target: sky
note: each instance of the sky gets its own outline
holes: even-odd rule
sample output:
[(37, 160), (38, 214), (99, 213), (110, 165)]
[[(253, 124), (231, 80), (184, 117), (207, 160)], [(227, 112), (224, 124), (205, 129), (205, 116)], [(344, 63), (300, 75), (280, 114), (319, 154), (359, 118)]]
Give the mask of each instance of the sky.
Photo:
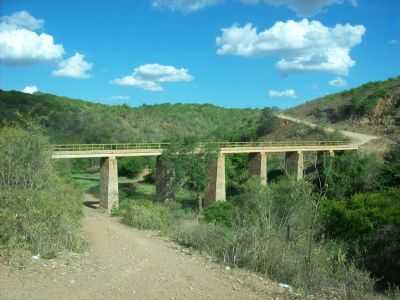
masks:
[(370, 81), (381, 80), (400, 75), (400, 1), (396, 0), (117, 0), (110, 1), (68, 0), (0, 0), (0, 89), (23, 91), (27, 93), (42, 92), (108, 104), (127, 104), (133, 106), (162, 103), (210, 103), (221, 106), (242, 108), (273, 106), (287, 108), (329, 94), (349, 89)]

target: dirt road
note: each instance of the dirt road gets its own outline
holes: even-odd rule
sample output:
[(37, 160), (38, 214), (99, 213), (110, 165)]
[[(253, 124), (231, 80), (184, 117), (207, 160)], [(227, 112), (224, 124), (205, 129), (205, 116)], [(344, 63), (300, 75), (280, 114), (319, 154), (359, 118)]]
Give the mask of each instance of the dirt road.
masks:
[[(339, 132), (349, 139), (354, 143), (359, 145), (363, 145), (368, 143), (373, 140), (378, 139), (379, 139), (379, 137), (374, 135), (370, 135), (353, 132), (344, 130), (339, 130)], [(313, 128), (318, 127), (318, 125), (313, 123), (295, 118), (287, 115), (281, 114), (277, 114), (276, 116), (281, 119), (287, 120), (293, 122), (303, 124), (305, 125)], [(336, 130), (333, 128), (327, 127), (323, 127), (323, 129), (327, 132), (333, 132)]]
[[(236, 299), (284, 299), (284, 291), (278, 287), (276, 283), (264, 280), (253, 274), (237, 270), (228, 270), (222, 266), (211, 262), (205, 257), (188, 253), (173, 243), (162, 239), (154, 233), (136, 230), (119, 223), (119, 221), (95, 210), (84, 207), (85, 215), (83, 226), (84, 233), (89, 243), (88, 253), (82, 254), (68, 255), (64, 258), (49, 260), (40, 259), (32, 261), (24, 270), (18, 271), (0, 264), (0, 300), (17, 299), (41, 300), (54, 299), (58, 300), (69, 299), (73, 300), (82, 299), (92, 300), (105, 299)], [(86, 198), (90, 201), (95, 199)]]

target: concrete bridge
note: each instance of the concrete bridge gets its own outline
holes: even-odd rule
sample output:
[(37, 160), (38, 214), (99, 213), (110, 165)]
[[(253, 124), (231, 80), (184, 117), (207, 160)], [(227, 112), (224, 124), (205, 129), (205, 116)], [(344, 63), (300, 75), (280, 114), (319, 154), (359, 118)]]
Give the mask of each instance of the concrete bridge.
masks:
[[(250, 158), (248, 168), (250, 176), (258, 176), (263, 184), (267, 185), (267, 157), (269, 153), (285, 153), (285, 169), (288, 174), (294, 176), (299, 180), (303, 179), (304, 167), (304, 152), (317, 152), (319, 157), (325, 154), (333, 156), (335, 152), (352, 151), (359, 149), (359, 145), (338, 141), (290, 141), (278, 142), (239, 142), (205, 143), (198, 146), (196, 152), (201, 152), (211, 146), (218, 151), (214, 162), (210, 163), (207, 188), (205, 195), (205, 206), (215, 201), (226, 201), (225, 176), (225, 156), (247, 152)], [(169, 143), (135, 143), (133, 144), (65, 144), (52, 146), (52, 159), (101, 158), (100, 185), (100, 191), (101, 205), (110, 212), (113, 206), (118, 206), (118, 176), (117, 157), (135, 157), (152, 156), (159, 157), (168, 147)], [(168, 172), (163, 172), (163, 166), (157, 157), (156, 172), (156, 187), (157, 193), (162, 193), (165, 182), (162, 177), (168, 176)]]

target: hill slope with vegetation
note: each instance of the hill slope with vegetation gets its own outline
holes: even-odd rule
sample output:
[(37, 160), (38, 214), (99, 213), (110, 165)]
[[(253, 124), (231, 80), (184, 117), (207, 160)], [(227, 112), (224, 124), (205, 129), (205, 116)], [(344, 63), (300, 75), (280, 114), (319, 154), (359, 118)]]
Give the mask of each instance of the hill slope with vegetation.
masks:
[(230, 109), (207, 104), (173, 104), (145, 105), (138, 107), (131, 107), (127, 105), (105, 105), (46, 94), (39, 93), (32, 95), (14, 91), (0, 91), (0, 127), (12, 124), (28, 127), (34, 124), (43, 128), (51, 143), (116, 143), (150, 141), (155, 142), (168, 141), (191, 137), (195, 137), (200, 140), (229, 141), (243, 141), (256, 140), (261, 138), (278, 140), (291, 139), (331, 139), (334, 137), (318, 130), (312, 130), (301, 125), (283, 123), (276, 118), (272, 109)]
[(400, 76), (383, 81), (371, 82), (359, 87), (335, 94), (330, 95), (311, 101), (305, 103), (299, 106), (287, 110), (287, 114), (297, 118), (310, 121), (316, 123), (331, 125), (341, 129), (350, 129), (354, 131), (377, 134), (386, 136), (390, 138), (394, 138), (400, 134)]
[(228, 109), (208, 104), (201, 105), (191, 104), (175, 104), (145, 105), (135, 108), (125, 105), (116, 105), (112, 106), (70, 99), (49, 94), (37, 94), (31, 95), (14, 91), (0, 91), (0, 123), (4, 124), (27, 122), (34, 122), (44, 128), (52, 143), (112, 143), (119, 142), (152, 141), (156, 142), (191, 136), (195, 136), (202, 139), (218, 139), (231, 138), (245, 128), (249, 121), (258, 118), (261, 110), (255, 109)]

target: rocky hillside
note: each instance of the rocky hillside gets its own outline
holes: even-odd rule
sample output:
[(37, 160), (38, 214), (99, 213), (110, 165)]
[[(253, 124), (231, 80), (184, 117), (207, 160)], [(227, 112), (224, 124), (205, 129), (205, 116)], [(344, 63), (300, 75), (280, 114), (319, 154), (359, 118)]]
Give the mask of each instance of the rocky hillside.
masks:
[(368, 83), (356, 88), (307, 102), (301, 105), (284, 112), (295, 117), (316, 123), (324, 124), (338, 128), (345, 129), (384, 136), (393, 139), (400, 135), (400, 76), (389, 80)]

